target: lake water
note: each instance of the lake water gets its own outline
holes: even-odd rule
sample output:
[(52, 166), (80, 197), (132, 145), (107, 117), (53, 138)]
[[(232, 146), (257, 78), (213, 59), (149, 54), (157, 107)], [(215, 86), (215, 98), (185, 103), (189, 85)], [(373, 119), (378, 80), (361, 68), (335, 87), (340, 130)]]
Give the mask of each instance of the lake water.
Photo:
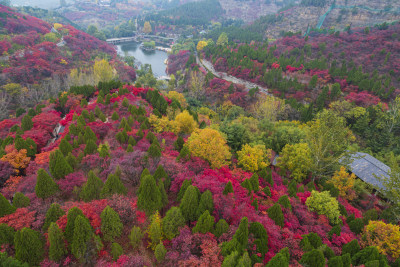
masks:
[(140, 44), (141, 43), (134, 42), (128, 43), (116, 45), (118, 54), (121, 56), (129, 55), (135, 57), (137, 63), (137, 61), (143, 64), (151, 64), (154, 75), (158, 77), (162, 76), (166, 76), (166, 66), (164, 63), (168, 56), (166, 52), (157, 50), (153, 51), (146, 51), (139, 48)]

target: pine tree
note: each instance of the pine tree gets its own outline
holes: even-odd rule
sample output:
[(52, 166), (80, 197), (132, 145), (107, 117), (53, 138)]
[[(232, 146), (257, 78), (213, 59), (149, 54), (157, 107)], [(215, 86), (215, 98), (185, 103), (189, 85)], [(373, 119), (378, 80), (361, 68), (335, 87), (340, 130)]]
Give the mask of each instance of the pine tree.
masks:
[(44, 223), (42, 228), (44, 232), (45, 230), (46, 232), (51, 223), (56, 222), (59, 218), (65, 214), (64, 210), (62, 210), (60, 205), (57, 203), (52, 203), (49, 209), (47, 210)]
[(156, 247), (162, 240), (163, 233), (162, 232), (162, 227), (161, 223), (162, 221), (158, 211), (156, 211), (156, 212), (151, 218), (151, 223), (149, 227), (147, 232), (151, 241), (150, 243), (150, 247), (154, 250)]
[(162, 165), (159, 165), (156, 170), (153, 176), (154, 178), (157, 182), (162, 178), (168, 178), (168, 174), (165, 171)]
[(39, 169), (37, 173), (37, 182), (35, 188), (36, 197), (44, 199), (48, 198), (52, 196), (57, 192), (58, 192), (59, 188), (58, 186), (50, 176), (44, 169)]
[(256, 192), (259, 190), (259, 178), (257, 174), (253, 174), (249, 180), (251, 184), (252, 189), (255, 193)]
[(13, 205), (11, 205), (9, 201), (0, 193), (0, 217), (2, 217), (9, 214), (14, 213), (16, 209)]
[(325, 266), (325, 258), (322, 251), (318, 250), (318, 248), (304, 254), (303, 255), (300, 261), (300, 263), (308, 266), (323, 267)]
[(49, 167), (51, 175), (56, 179), (60, 179), (73, 172), (73, 171), (72, 167), (68, 164), (60, 150), (56, 150), (50, 153)]
[(59, 149), (62, 153), (65, 157), (66, 156), (71, 152), (72, 152), (73, 148), (71, 144), (64, 138), (63, 138), (60, 143), (59, 148)]
[(73, 207), (68, 211), (67, 218), (67, 223), (65, 229), (65, 235), (66, 239), (71, 246), (72, 243), (74, 234), (75, 222), (75, 221), (78, 216), (80, 216), (84, 217), (82, 210), (77, 207)]
[(237, 240), (239, 245), (237, 248), (240, 254), (247, 249), (248, 241), (249, 230), (248, 227), (248, 221), (247, 217), (243, 217), (240, 222), (239, 226), (234, 235), (233, 238)]
[(285, 248), (284, 248), (272, 258), (271, 259), (267, 264), (266, 267), (289, 267), (289, 255), (285, 255), (287, 254), (283, 252)]
[(153, 144), (157, 138), (156, 137), (153, 132), (151, 132), (149, 131), (146, 136), (146, 139), (151, 143), (149, 144)]
[(229, 230), (229, 225), (224, 219), (220, 219), (216, 224), (214, 233), (217, 238), (219, 238), (223, 233), (227, 233)]
[(148, 152), (148, 155), (153, 158), (157, 158), (161, 157), (162, 153), (161, 155), (161, 150), (159, 146), (157, 144), (153, 143), (154, 144), (151, 144), (147, 152)]
[(203, 192), (200, 198), (199, 206), (198, 207), (198, 211), (200, 215), (203, 214), (207, 209), (209, 212), (209, 214), (212, 214), (214, 210), (214, 206), (212, 193), (208, 190), (204, 191), (206, 192)]
[(168, 205), (168, 196), (165, 190), (165, 187), (163, 181), (159, 181), (158, 188), (160, 192), (161, 198), (161, 206), (162, 208)]
[(135, 139), (131, 136), (129, 136), (128, 140), (128, 144), (132, 146), (135, 146), (137, 144)]
[(191, 184), (191, 180), (186, 180), (188, 179), (184, 180), (182, 184), (179, 192), (178, 193), (177, 197), (177, 201), (180, 201), (183, 197), (187, 189)]
[(104, 184), (101, 179), (96, 176), (93, 171), (90, 171), (88, 175), (88, 179), (87, 181), (82, 188), (81, 192), (80, 193), (80, 198), (86, 202), (88, 202), (95, 199), (99, 199), (101, 191), (104, 185)]
[(213, 232), (214, 220), (215, 220), (214, 216), (211, 216), (208, 210), (205, 210), (204, 212), (199, 218), (194, 228), (193, 229), (193, 233), (195, 233), (199, 232), (204, 234), (209, 232), (211, 233)]
[(249, 233), (253, 234), (254, 239), (255, 239), (254, 243), (256, 246), (256, 252), (260, 253), (263, 257), (268, 251), (268, 235), (266, 230), (262, 224), (258, 222), (252, 222), (249, 229)]
[(296, 197), (297, 195), (296, 196), (297, 190), (297, 184), (295, 180), (294, 180), (290, 182), (288, 186), (288, 193), (290, 197)]
[[(0, 225), (0, 247), (5, 244), (13, 245), (14, 243), (15, 230), (11, 227), (4, 223), (3, 223), (1, 224)], [(1, 263), (1, 259), (0, 261)]]
[(114, 242), (113, 244), (112, 242), (111, 249), (111, 254), (113, 258), (114, 261), (117, 261), (122, 254), (123, 256), (123, 249), (119, 244)]
[(58, 225), (54, 222), (52, 224), (51, 222), (48, 232), (48, 237), (50, 246), (49, 247), (49, 258), (55, 262), (59, 262), (63, 257), (63, 256), (67, 254), (67, 251), (65, 246), (64, 237), (62, 232)]
[(96, 151), (97, 153), (98, 147), (95, 141), (91, 139), (89, 139), (86, 143), (85, 150), (84, 148), (84, 153), (85, 155), (94, 154)]
[(23, 131), (27, 131), (33, 128), (33, 126), (32, 117), (28, 115), (26, 115), (22, 118), (21, 123), (21, 128)]
[(162, 242), (161, 242), (156, 246), (155, 250), (155, 254), (154, 252), (157, 261), (158, 263), (162, 263), (164, 261), (165, 257), (167, 251)]
[(222, 264), (222, 267), (226, 267), (237, 266), (237, 262), (238, 256), (239, 256), (237, 251), (234, 251), (226, 257), (225, 256), (224, 260)]
[(102, 189), (100, 194), (101, 198), (106, 198), (115, 194), (121, 194), (126, 195), (127, 191), (126, 187), (124, 185), (118, 176), (114, 174), (110, 174), (107, 179)]
[(180, 207), (182, 214), (186, 220), (186, 221), (191, 222), (196, 221), (198, 218), (198, 213), (199, 195), (197, 189), (197, 188), (192, 185), (189, 185), (189, 186), (185, 192), (181, 202)]
[(132, 145), (130, 144), (128, 144), (126, 151), (128, 153), (130, 153), (134, 151)]
[(184, 141), (182, 137), (180, 136), (179, 135), (177, 139), (174, 143), (174, 149), (178, 151), (182, 151), (180, 150), (182, 149), (184, 145)]
[(32, 266), (37, 266), (42, 261), (44, 252), (43, 245), (41, 238), (40, 233), (33, 230), (25, 227), (16, 233), (14, 238), (15, 252), (15, 258), (20, 261), (25, 262)]
[(270, 197), (271, 195), (271, 191), (269, 187), (267, 185), (263, 190), (263, 191), (266, 195)]
[(242, 255), (243, 256), (239, 258), (237, 266), (240, 267), (252, 267), (252, 263), (247, 251)]
[(87, 245), (89, 241), (90, 241), (93, 235), (93, 229), (90, 224), (88, 219), (84, 216), (78, 215), (75, 220), (73, 234), (73, 240), (71, 246), (71, 251), (74, 256), (79, 260), (84, 256), (87, 250)]
[(24, 193), (18, 192), (14, 194), (13, 200), (13, 204), (16, 208), (20, 208), (29, 206), (30, 204), (30, 199), (23, 194)]
[(274, 205), (267, 210), (268, 214), (269, 217), (274, 221), (276, 225), (283, 227), (284, 225), (284, 218), (281, 207), (278, 203), (275, 203)]
[(97, 142), (97, 138), (95, 134), (89, 126), (88, 125), (85, 129), (84, 136), (84, 140), (87, 145), (87, 143), (89, 140), (94, 140), (92, 141)]
[(141, 242), (144, 235), (144, 234), (139, 227), (135, 226), (134, 226), (131, 231), (129, 235), (130, 244), (132, 245), (133, 249), (137, 249), (139, 246)]
[(110, 207), (108, 206), (102, 211), (101, 216), (101, 231), (103, 235), (105, 241), (111, 241), (115, 238), (120, 236), (122, 232), (123, 226), (123, 225), (117, 212), (116, 212)]
[(225, 195), (229, 195), (227, 194), (232, 193), (234, 192), (233, 190), (233, 186), (231, 181), (229, 181), (225, 186), (223, 193)]
[(151, 175), (146, 175), (146, 176), (142, 178), (140, 184), (139, 188), (139, 192), (137, 204), (138, 208), (146, 212), (146, 214), (150, 214), (155, 213), (153, 212), (162, 208), (162, 196), (160, 191), (156, 184), (155, 180), (154, 179)]
[(190, 151), (188, 147), (189, 146), (183, 146), (183, 148), (181, 149), (179, 154), (177, 158), (177, 161), (183, 160), (186, 161), (190, 159), (191, 155)]
[(289, 199), (287, 195), (283, 195), (278, 199), (278, 203), (282, 205), (281, 206), (290, 210), (291, 210), (291, 204)]
[(180, 209), (177, 207), (171, 207), (167, 212), (162, 222), (162, 228), (163, 232), (167, 239), (171, 240), (172, 239), (179, 234), (179, 228), (184, 226), (185, 224), (185, 219), (182, 214)]
[(115, 110), (112, 115), (111, 119), (115, 121), (119, 120), (120, 117), (119, 116), (117, 112)]
[(270, 186), (273, 186), (274, 184), (272, 177), (272, 173), (271, 169), (267, 167), (268, 168), (264, 168), (260, 171), (259, 175), (264, 181), (268, 182)]

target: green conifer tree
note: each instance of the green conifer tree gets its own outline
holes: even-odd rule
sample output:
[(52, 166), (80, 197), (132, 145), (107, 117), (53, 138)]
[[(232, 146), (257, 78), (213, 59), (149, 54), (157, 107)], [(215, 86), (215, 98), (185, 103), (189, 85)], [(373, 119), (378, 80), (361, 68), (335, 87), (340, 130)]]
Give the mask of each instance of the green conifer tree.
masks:
[(252, 189), (255, 193), (256, 192), (259, 190), (259, 176), (257, 174), (253, 174), (249, 180), (251, 184)]
[(165, 257), (167, 251), (162, 242), (161, 242), (156, 246), (155, 250), (154, 254), (155, 254), (156, 259), (158, 263), (162, 263), (164, 261)]
[(267, 210), (268, 216), (274, 221), (276, 225), (283, 227), (284, 225), (284, 218), (281, 207), (278, 203), (275, 203), (274, 205)]
[(47, 231), (48, 228), (52, 222), (56, 222), (59, 218), (65, 214), (64, 210), (62, 210), (60, 205), (57, 203), (52, 203), (46, 213), (45, 220), (42, 229), (44, 230), (42, 231)]
[(63, 138), (60, 143), (59, 148), (59, 149), (62, 153), (65, 157), (66, 156), (71, 152), (72, 152), (73, 148), (71, 144), (64, 138)]
[(249, 229), (249, 233), (253, 234), (254, 240), (255, 238), (254, 243), (256, 246), (256, 252), (261, 254), (263, 258), (263, 256), (268, 252), (268, 235), (266, 230), (262, 224), (258, 222), (252, 222)]
[(325, 258), (323, 252), (317, 249), (315, 249), (303, 254), (303, 255), (300, 261), (301, 264), (309, 266), (322, 267), (326, 266), (325, 265)]
[(73, 235), (73, 240), (71, 246), (71, 251), (74, 256), (79, 260), (81, 260), (85, 254), (87, 250), (87, 246), (88, 242), (92, 239), (93, 233), (93, 229), (89, 221), (86, 217), (79, 215), (75, 219)]
[(61, 230), (58, 225), (54, 222), (53, 221), (50, 225), (48, 232), (48, 237), (50, 246), (49, 247), (49, 258), (55, 262), (59, 262), (67, 253), (66, 246), (65, 248), (64, 236)]
[(229, 195), (227, 194), (232, 193), (234, 192), (233, 190), (233, 186), (231, 181), (229, 181), (225, 186), (223, 193), (225, 195)]
[(189, 146), (183, 146), (183, 148), (181, 149), (179, 154), (177, 158), (177, 161), (183, 160), (186, 161), (190, 159), (191, 155), (190, 151), (188, 147)]
[(142, 241), (144, 234), (140, 228), (136, 226), (134, 226), (131, 231), (128, 237), (129, 237), (130, 243), (132, 245), (133, 249), (137, 249)]
[(4, 245), (5, 244), (13, 245), (14, 243), (15, 230), (11, 227), (4, 223), (0, 224), (0, 246)]
[(220, 219), (216, 224), (214, 233), (217, 238), (219, 238), (223, 233), (227, 233), (229, 230), (229, 225), (224, 219)]
[(123, 225), (117, 212), (116, 212), (110, 207), (108, 206), (102, 211), (101, 216), (101, 231), (103, 235), (105, 241), (111, 241), (115, 238), (120, 236), (122, 232), (123, 226)]
[(64, 156), (60, 150), (56, 150), (50, 153), (49, 167), (51, 175), (56, 179), (60, 179), (73, 172), (73, 171), (72, 167), (68, 164), (64, 157)]
[(151, 241), (150, 247), (154, 250), (155, 250), (156, 246), (161, 242), (163, 237), (162, 230), (161, 219), (159, 214), (157, 210), (156, 212), (151, 218), (151, 223), (148, 229), (148, 234)]
[(28, 115), (26, 115), (22, 118), (21, 123), (21, 128), (23, 131), (27, 131), (33, 128), (33, 126), (32, 117)]
[(148, 155), (153, 158), (157, 158), (161, 157), (162, 153), (161, 155), (161, 150), (159, 146), (155, 143), (154, 143), (152, 144), (151, 144), (147, 152), (148, 152)]
[(185, 179), (187, 180), (184, 180), (182, 184), (179, 192), (178, 193), (177, 197), (177, 201), (180, 201), (183, 197), (187, 189), (191, 184), (191, 180)]
[(211, 216), (208, 210), (205, 210), (204, 212), (199, 218), (195, 226), (192, 231), (195, 233), (199, 232), (204, 234), (209, 232), (212, 233), (213, 231), (215, 218), (213, 217), (215, 216)]
[(189, 186), (185, 192), (181, 202), (180, 207), (182, 214), (187, 222), (192, 222), (197, 220), (198, 219), (198, 215), (199, 195), (197, 189), (197, 188), (192, 185), (189, 185)]
[(146, 214), (150, 214), (155, 213), (153, 212), (162, 208), (162, 196), (160, 191), (154, 179), (151, 175), (145, 175), (141, 180), (139, 188), (139, 192), (137, 204), (138, 208), (146, 212)]
[(273, 186), (274, 184), (272, 177), (272, 173), (271, 169), (267, 167), (268, 168), (264, 168), (260, 171), (259, 175), (264, 181), (268, 182), (270, 186)]
[(88, 126), (85, 129), (84, 136), (84, 140), (86, 144), (90, 140), (94, 140), (92, 141), (97, 142), (97, 138), (95, 134), (92, 129)]
[(52, 196), (57, 192), (59, 191), (59, 187), (58, 186), (50, 176), (44, 169), (39, 169), (37, 173), (37, 182), (35, 188), (36, 197), (44, 199), (48, 198)]
[(123, 255), (124, 252), (122, 247), (117, 243), (113, 242), (115, 243), (112, 243), (111, 248), (111, 254), (113, 258), (114, 261), (117, 261), (121, 255)]
[(24, 193), (18, 192), (14, 194), (13, 200), (13, 204), (16, 208), (20, 208), (29, 206), (30, 204), (30, 199), (23, 194)]
[(159, 165), (156, 170), (153, 176), (154, 178), (157, 182), (162, 178), (167, 178), (168, 176), (168, 175), (165, 171), (162, 165)]
[(168, 205), (168, 196), (165, 190), (165, 187), (163, 182), (161, 179), (158, 184), (158, 188), (160, 192), (161, 198), (161, 204), (162, 208)]
[(81, 192), (80, 193), (80, 198), (86, 202), (88, 202), (95, 199), (99, 199), (101, 191), (104, 185), (104, 184), (101, 179), (96, 176), (93, 171), (89, 171), (88, 177), (87, 181), (82, 188)]
[(242, 255), (243, 256), (239, 258), (237, 266), (240, 267), (252, 267), (252, 263), (250, 258), (248, 254), (248, 252), (246, 252)]
[(222, 264), (222, 267), (226, 267), (237, 266), (237, 264), (238, 256), (239, 256), (237, 251), (234, 251), (226, 257), (225, 256), (224, 260)]
[(174, 143), (174, 149), (178, 151), (182, 151), (180, 150), (182, 149), (184, 145), (184, 141), (182, 137), (180, 136), (179, 135), (177, 139)]
[(163, 232), (167, 239), (171, 240), (172, 239), (178, 235), (179, 235), (179, 228), (184, 226), (185, 224), (185, 219), (182, 214), (179, 208), (177, 207), (171, 207), (167, 212), (162, 222), (162, 228)]
[(281, 206), (290, 210), (291, 210), (291, 204), (289, 199), (287, 195), (283, 195), (278, 199), (278, 203), (282, 205)]
[(111, 119), (115, 121), (119, 120), (120, 117), (119, 116), (117, 112), (115, 110), (112, 115)]
[(67, 218), (67, 223), (65, 229), (65, 235), (66, 239), (71, 246), (72, 243), (74, 234), (75, 222), (75, 221), (78, 216), (80, 216), (84, 217), (82, 210), (77, 207), (73, 207), (68, 211)]
[(107, 179), (101, 191), (101, 195), (100, 193), (101, 198), (106, 198), (111, 196), (114, 194), (119, 194), (126, 195), (127, 191), (126, 187), (124, 185), (118, 176), (119, 175), (111, 174), (110, 174)]
[(96, 151), (97, 153), (98, 147), (95, 141), (91, 139), (89, 139), (86, 143), (85, 150), (84, 148), (84, 153), (85, 155), (94, 154)]
[(44, 253), (42, 238), (39, 232), (33, 230), (25, 227), (16, 233), (14, 238), (15, 252), (15, 258), (22, 262), (26, 262), (32, 266), (37, 266), (42, 261)]
[(137, 144), (135, 138), (134, 140), (133, 136), (129, 136), (128, 140), (128, 144), (132, 146), (135, 146)]
[(212, 214), (214, 210), (214, 206), (212, 193), (208, 190), (207, 190), (201, 194), (200, 200), (198, 208), (198, 211), (200, 215), (204, 213), (207, 209), (209, 212), (209, 214)]

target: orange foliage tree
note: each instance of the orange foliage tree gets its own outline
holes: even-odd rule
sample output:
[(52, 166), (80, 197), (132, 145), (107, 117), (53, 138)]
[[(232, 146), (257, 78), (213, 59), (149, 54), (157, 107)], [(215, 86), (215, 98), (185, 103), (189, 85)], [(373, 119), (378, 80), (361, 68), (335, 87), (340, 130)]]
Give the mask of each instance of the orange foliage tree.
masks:
[(27, 157), (27, 150), (25, 149), (17, 150), (14, 145), (7, 145), (5, 149), (6, 154), (0, 160), (5, 161), (10, 163), (14, 168), (17, 174), (20, 173), (20, 170), (25, 169), (28, 165), (30, 161), (30, 157)]
[(353, 188), (356, 177), (353, 173), (349, 174), (346, 170), (344, 166), (341, 166), (340, 170), (335, 172), (329, 183), (333, 184), (339, 191), (339, 195), (350, 200), (354, 198), (355, 194), (354, 193), (351, 189)]

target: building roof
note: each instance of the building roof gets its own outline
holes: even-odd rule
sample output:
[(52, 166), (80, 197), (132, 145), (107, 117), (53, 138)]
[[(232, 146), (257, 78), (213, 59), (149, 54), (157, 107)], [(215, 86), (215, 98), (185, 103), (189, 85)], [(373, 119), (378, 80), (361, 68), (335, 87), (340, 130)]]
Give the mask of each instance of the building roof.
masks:
[(383, 185), (381, 181), (378, 177), (382, 177), (389, 178), (390, 176), (389, 174), (391, 169), (386, 165), (377, 159), (366, 153), (357, 152), (353, 154), (352, 153), (351, 158), (352, 162), (349, 164), (349, 168), (351, 171), (353, 173), (363, 181), (372, 185), (378, 190), (385, 190), (385, 186)]

